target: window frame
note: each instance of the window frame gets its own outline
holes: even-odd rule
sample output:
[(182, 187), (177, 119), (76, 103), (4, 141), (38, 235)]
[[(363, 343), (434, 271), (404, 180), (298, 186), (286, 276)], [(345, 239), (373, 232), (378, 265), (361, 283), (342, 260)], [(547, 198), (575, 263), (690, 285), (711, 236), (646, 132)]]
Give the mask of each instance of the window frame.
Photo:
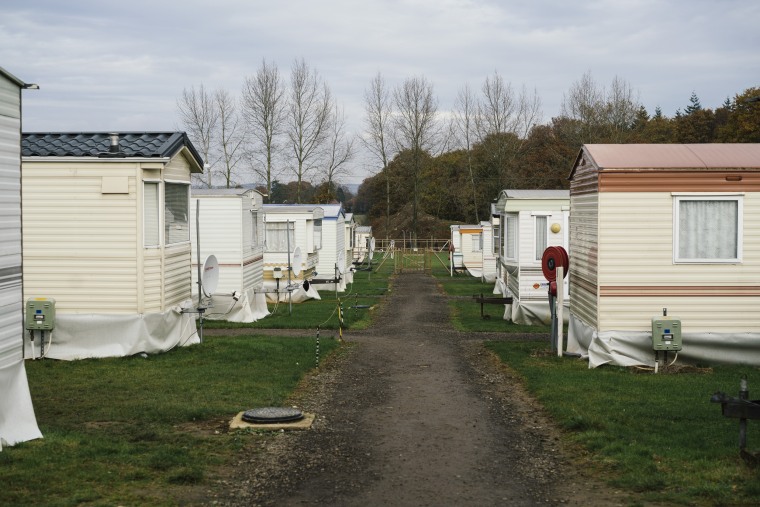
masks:
[[(143, 234), (142, 243), (144, 248), (151, 249), (156, 249), (161, 247), (162, 243), (162, 220), (161, 213), (162, 209), (161, 202), (161, 180), (143, 180)], [(149, 185), (155, 187), (155, 221), (156, 239), (155, 243), (148, 244), (148, 226), (147, 222), (148, 218), (147, 208), (148, 204), (147, 199), (147, 189)]]
[[(537, 213), (533, 213), (534, 229), (534, 239), (533, 243), (534, 253), (534, 261), (542, 262), (544, 252), (549, 245), (549, 214)], [(543, 223), (543, 235), (539, 237), (539, 228), (541, 220)], [(543, 237), (543, 245), (539, 246), (539, 238)]]
[[(163, 242), (166, 247), (171, 247), (188, 244), (190, 243), (190, 197), (190, 182), (174, 181), (165, 180), (163, 185), (164, 189), (163, 196), (164, 196), (163, 217), (163, 231), (164, 235)], [(170, 242), (168, 231), (170, 225), (167, 221), (168, 215), (168, 204), (167, 193), (170, 188), (178, 188), (183, 186), (185, 190), (185, 208), (186, 222), (185, 226), (186, 232), (186, 237), (178, 241)]]
[[(672, 193), (673, 199), (673, 264), (741, 264), (743, 261), (743, 238), (744, 224), (743, 213), (744, 193), (716, 193), (704, 194), (682, 193)], [(731, 201), (737, 203), (736, 246), (736, 258), (680, 258), (680, 224), (681, 208), (680, 203), (685, 201)]]
[[(504, 220), (504, 258), (513, 261), (517, 261), (519, 256), (519, 215), (505, 215)], [(513, 252), (510, 252), (510, 245), (509, 241), (511, 235), (514, 243), (513, 248)], [(510, 221), (514, 222), (514, 227), (510, 228), (509, 223)], [(510, 232), (514, 228), (514, 235)]]

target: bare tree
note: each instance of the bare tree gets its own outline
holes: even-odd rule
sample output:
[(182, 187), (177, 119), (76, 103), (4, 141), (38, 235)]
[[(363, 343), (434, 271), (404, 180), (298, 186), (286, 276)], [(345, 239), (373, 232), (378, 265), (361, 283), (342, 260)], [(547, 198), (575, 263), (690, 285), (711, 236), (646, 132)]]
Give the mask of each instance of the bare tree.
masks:
[(524, 86), (519, 96), (516, 95), (510, 83), (505, 83), (503, 78), (497, 73), (484, 81), (482, 88), (483, 97), (478, 107), (477, 122), (477, 129), (480, 142), (489, 141), (495, 169), (499, 174), (502, 184), (510, 186), (515, 183), (513, 174), (509, 171), (513, 161), (519, 154), (530, 131), (541, 118), (540, 101), (535, 91), (531, 97)]
[(609, 125), (610, 133), (608, 140), (610, 142), (618, 143), (625, 142), (632, 129), (641, 105), (629, 83), (620, 78), (616, 75), (611, 84), (606, 100), (606, 121)]
[(593, 78), (591, 72), (587, 70), (580, 79), (572, 84), (568, 93), (563, 98), (561, 109), (561, 115), (575, 121), (568, 125), (574, 127), (575, 132), (569, 132), (571, 143), (579, 145), (597, 141), (601, 139), (604, 114), (605, 93), (603, 88), (598, 85)]
[(486, 78), (482, 86), (482, 93), (483, 97), (478, 107), (477, 127), (481, 140), (491, 134), (500, 134), (513, 132), (517, 123), (517, 106), (515, 97), (510, 83), (505, 83), (503, 79), (497, 72), (491, 77)]
[(586, 71), (579, 81), (573, 83), (568, 93), (563, 99), (561, 114), (572, 121), (567, 123), (565, 133), (570, 143), (580, 146), (585, 143), (604, 142), (622, 142), (630, 132), (637, 112), (640, 107), (629, 84), (615, 76), (609, 91), (594, 81), (590, 71)]
[(354, 155), (354, 137), (346, 134), (345, 127), (345, 116), (343, 111), (336, 103), (329, 126), (324, 165), (324, 172), (327, 184), (328, 199), (332, 198), (337, 180), (342, 176), (346, 176), (350, 174), (350, 169), (348, 165)]
[(322, 81), (316, 71), (311, 70), (303, 59), (294, 62), (291, 71), (291, 80), (289, 110), (287, 122), (287, 131), (296, 164), (292, 170), (297, 179), (297, 201), (300, 202), (302, 181), (312, 172), (316, 169), (326, 137), (329, 131), (333, 100), (327, 84)]
[(251, 144), (252, 165), (255, 173), (266, 181), (267, 196), (271, 196), (272, 188), (272, 182), (276, 176), (274, 165), (274, 161), (278, 148), (277, 139), (283, 132), (285, 116), (285, 89), (277, 68), (274, 64), (267, 64), (265, 59), (254, 77), (246, 78), (242, 93), (242, 100), (243, 116), (247, 126), (247, 130), (253, 142)]
[(434, 148), (438, 137), (437, 114), (437, 101), (433, 94), (433, 85), (423, 77), (407, 78), (402, 85), (394, 90), (394, 100), (397, 113), (394, 117), (395, 133), (395, 139), (399, 151), (407, 150), (411, 153), (412, 165), (410, 169), (413, 189), (413, 199), (412, 230), (416, 239), (417, 233), (418, 204), (419, 198), (423, 155)]
[(234, 187), (238, 183), (236, 179), (239, 175), (239, 165), (243, 157), (243, 145), (245, 138), (234, 98), (225, 90), (217, 90), (213, 96), (219, 117), (219, 142), (221, 169), (226, 188)]
[(378, 73), (370, 83), (369, 89), (365, 90), (365, 127), (364, 132), (366, 137), (361, 137), (362, 142), (369, 152), (381, 162), (386, 185), (386, 231), (390, 231), (390, 177), (388, 165), (389, 159), (392, 152), (392, 116), (393, 110), (391, 98), (382, 75)]
[(213, 184), (213, 161), (210, 160), (216, 140), (216, 134), (219, 118), (212, 94), (206, 91), (202, 83), (197, 90), (193, 87), (183, 90), (182, 96), (177, 102), (183, 128), (187, 133), (193, 145), (200, 149), (203, 158), (206, 165), (205, 182), (202, 176), (198, 176), (193, 183), (204, 185), (210, 188)]
[(473, 169), (472, 156), (472, 146), (476, 137), (478, 120), (477, 115), (477, 101), (468, 84), (459, 90), (455, 100), (452, 125), (453, 136), (456, 141), (458, 146), (466, 151), (467, 163), (472, 189), (473, 204), (475, 212), (476, 221), (479, 222), (479, 215), (476, 188)]

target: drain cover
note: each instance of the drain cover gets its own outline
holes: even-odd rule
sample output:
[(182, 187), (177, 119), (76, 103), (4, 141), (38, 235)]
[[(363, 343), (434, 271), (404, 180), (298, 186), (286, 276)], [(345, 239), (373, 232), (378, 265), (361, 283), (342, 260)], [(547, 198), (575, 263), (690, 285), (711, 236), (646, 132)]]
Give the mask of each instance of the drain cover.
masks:
[(242, 416), (243, 421), (250, 423), (264, 424), (271, 423), (276, 423), (293, 422), (301, 420), (304, 416), (302, 412), (296, 408), (264, 407), (245, 411)]

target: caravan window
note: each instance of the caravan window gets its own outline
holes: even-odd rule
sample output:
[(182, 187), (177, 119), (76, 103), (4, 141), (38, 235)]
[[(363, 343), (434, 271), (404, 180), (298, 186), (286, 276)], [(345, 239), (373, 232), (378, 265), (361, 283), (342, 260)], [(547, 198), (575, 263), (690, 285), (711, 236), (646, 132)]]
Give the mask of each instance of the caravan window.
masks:
[(500, 224), (495, 224), (492, 229), (493, 233), (492, 252), (497, 255), (499, 254), (500, 236)]
[(189, 184), (165, 183), (165, 243), (168, 245), (189, 241), (189, 223), (188, 219), (189, 189)]
[(266, 249), (270, 252), (288, 252), (288, 246), (290, 246), (290, 250), (293, 251), (295, 247), (295, 233), (293, 225), (286, 222), (266, 222)]
[(480, 234), (473, 234), (471, 235), (472, 245), (472, 250), (470, 251), (475, 252), (482, 251), (483, 242), (483, 238), (482, 233), (478, 233)]
[(674, 202), (674, 263), (739, 263), (742, 258), (742, 237), (743, 197), (738, 195), (718, 195), (714, 196), (676, 196)]
[(535, 216), (535, 259), (541, 261), (543, 258), (543, 254), (547, 247), (547, 216)]
[(322, 243), (322, 219), (315, 219), (313, 228), (314, 232), (314, 250), (318, 250), (321, 249)]
[(251, 210), (251, 216), (252, 226), (251, 233), (252, 231), (251, 247), (257, 247), (259, 243), (258, 212)]
[(518, 224), (518, 220), (516, 216), (507, 216), (505, 222), (505, 236), (504, 240), (505, 248), (505, 257), (508, 259), (517, 259)]
[(158, 247), (160, 244), (160, 226), (159, 197), (159, 182), (144, 182), (144, 192), (143, 199), (144, 211), (143, 215), (144, 225), (144, 247)]

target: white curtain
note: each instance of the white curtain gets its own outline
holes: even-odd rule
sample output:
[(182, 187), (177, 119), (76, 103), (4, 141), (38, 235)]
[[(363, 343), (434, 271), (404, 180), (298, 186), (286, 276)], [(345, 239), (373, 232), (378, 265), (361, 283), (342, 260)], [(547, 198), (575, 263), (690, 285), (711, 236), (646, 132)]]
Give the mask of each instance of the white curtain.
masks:
[(535, 216), (535, 231), (536, 251), (535, 255), (537, 260), (542, 260), (543, 254), (547, 247), (547, 216)]
[(683, 260), (692, 259), (725, 259), (737, 259), (739, 254), (738, 247), (739, 203), (737, 199), (729, 200), (679, 200), (678, 238), (678, 258)]

